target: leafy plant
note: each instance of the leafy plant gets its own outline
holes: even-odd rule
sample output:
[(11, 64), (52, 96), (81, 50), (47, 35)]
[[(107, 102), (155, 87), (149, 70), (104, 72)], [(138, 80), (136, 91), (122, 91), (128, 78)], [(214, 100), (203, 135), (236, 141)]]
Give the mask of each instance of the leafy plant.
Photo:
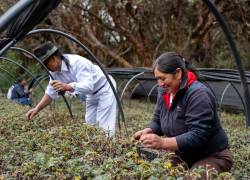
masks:
[[(195, 171), (188, 171), (181, 165), (174, 167), (169, 160), (171, 153), (163, 153), (157, 158), (150, 162), (138, 156), (134, 143), (123, 133), (115, 138), (107, 137), (103, 131), (96, 127), (87, 125), (82, 123), (83, 120), (81, 115), (77, 113), (74, 120), (70, 119), (66, 108), (58, 101), (55, 107), (62, 107), (51, 110), (47, 108), (31, 121), (27, 120), (24, 115), (28, 108), (13, 103), (1, 98), (0, 105), (1, 112), (0, 117), (0, 179), (22, 178), (69, 179), (170, 179), (199, 179), (201, 175), (207, 169), (199, 169)], [(222, 113), (222, 122), (229, 136), (230, 141), (234, 157), (234, 166), (231, 173), (224, 173), (220, 174), (208, 171), (209, 178), (218, 179), (239, 179), (248, 177), (250, 170), (249, 162), (250, 156), (249, 144), (245, 140), (248, 132), (244, 124), (243, 115), (240, 114)], [(146, 104), (142, 102), (132, 101), (129, 106), (125, 104), (125, 112), (128, 128), (128, 132), (131, 137), (134, 132), (146, 126), (149, 122), (151, 116), (151, 112), (146, 111)], [(73, 100), (72, 104), (73, 112), (82, 108), (82, 104)], [(152, 111), (154, 106), (149, 106)]]

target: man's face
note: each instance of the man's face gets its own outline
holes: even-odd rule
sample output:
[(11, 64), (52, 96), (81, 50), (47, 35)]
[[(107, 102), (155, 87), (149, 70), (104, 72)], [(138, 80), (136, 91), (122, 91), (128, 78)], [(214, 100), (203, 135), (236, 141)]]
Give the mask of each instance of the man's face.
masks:
[(21, 80), (20, 83), (21, 85), (25, 86), (26, 85), (26, 81), (25, 80)]
[(44, 62), (45, 66), (51, 71), (53, 72), (60, 71), (61, 69), (61, 62), (59, 58), (55, 56), (52, 56)]

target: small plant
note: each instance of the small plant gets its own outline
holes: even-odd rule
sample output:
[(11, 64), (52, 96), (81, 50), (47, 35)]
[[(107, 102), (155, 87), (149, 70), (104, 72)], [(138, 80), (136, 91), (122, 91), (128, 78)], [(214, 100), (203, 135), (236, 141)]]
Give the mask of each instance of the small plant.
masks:
[[(248, 163), (250, 159), (250, 149), (244, 138), (247, 133), (242, 115), (235, 115), (226, 113), (222, 113), (223, 124), (231, 141), (231, 147), (234, 154), (234, 166), (231, 173), (227, 173), (217, 174), (217, 172), (204, 169), (199, 169), (195, 171), (189, 171), (182, 165), (175, 166), (171, 163), (170, 158), (173, 153), (163, 153), (155, 154), (156, 151), (152, 151), (154, 156), (150, 161), (144, 158), (142, 150), (148, 150), (142, 148), (138, 151), (135, 146), (134, 142), (130, 141), (125, 134), (114, 138), (107, 137), (103, 131), (96, 127), (84, 124), (81, 115), (76, 115), (73, 121), (69, 116), (66, 107), (62, 106), (52, 111), (48, 108), (30, 121), (26, 119), (24, 115), (28, 108), (16, 104), (1, 98), (0, 105), (0, 167), (0, 179), (10, 179), (14, 178), (46, 179), (170, 179), (200, 179), (203, 172), (207, 173), (208, 179), (241, 179), (249, 176), (250, 168)], [(146, 112), (146, 107), (145, 103), (131, 102), (136, 103), (132, 108), (126, 107), (125, 112), (128, 125), (128, 130), (130, 137), (137, 130), (141, 129), (148, 124), (151, 116), (151, 112)], [(81, 109), (74, 104), (73, 108)]]

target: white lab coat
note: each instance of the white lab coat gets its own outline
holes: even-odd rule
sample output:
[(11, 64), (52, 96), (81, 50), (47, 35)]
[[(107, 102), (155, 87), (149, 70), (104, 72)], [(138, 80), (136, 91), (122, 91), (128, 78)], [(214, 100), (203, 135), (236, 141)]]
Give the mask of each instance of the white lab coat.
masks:
[[(85, 119), (86, 123), (91, 124), (99, 124), (99, 127), (103, 128), (110, 135), (114, 135), (115, 131), (116, 119), (116, 100), (112, 90), (106, 78), (100, 68), (87, 59), (78, 55), (66, 54), (63, 56), (69, 60), (69, 66), (68, 68), (63, 60), (62, 63), (61, 72), (50, 72), (54, 79), (68, 84), (72, 86), (74, 90), (72, 93), (77, 94), (81, 94), (86, 95), (86, 112)], [(45, 92), (47, 94), (53, 99), (59, 97), (57, 92), (53, 88), (50, 84), (51, 78), (50, 81)], [(113, 78), (109, 76), (115, 88), (116, 84)]]

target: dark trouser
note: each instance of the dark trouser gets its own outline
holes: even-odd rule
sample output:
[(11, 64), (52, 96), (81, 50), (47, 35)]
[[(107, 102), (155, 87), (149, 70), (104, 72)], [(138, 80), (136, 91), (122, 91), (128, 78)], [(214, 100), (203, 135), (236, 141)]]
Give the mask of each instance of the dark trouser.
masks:
[[(227, 148), (219, 152), (214, 153), (204, 158), (199, 160), (192, 165), (191, 164), (190, 170), (194, 170), (195, 168), (202, 167), (208, 170), (214, 168), (218, 173), (225, 172), (229, 172), (231, 168), (233, 163), (232, 158), (232, 154), (229, 148)], [(177, 164), (183, 163), (179, 156), (175, 156), (171, 158), (170, 158), (174, 166), (179, 165)]]
[(219, 152), (214, 153), (205, 158), (200, 160), (196, 162), (192, 165), (191, 170), (192, 170), (201, 166), (204, 167), (210, 168), (214, 168), (218, 173), (225, 172), (229, 172), (231, 168), (233, 163), (232, 158), (232, 154), (229, 148), (227, 148)]
[(31, 106), (32, 102), (29, 98), (25, 97), (21, 97), (23, 98), (14, 99), (14, 101), (22, 105), (27, 105)]

